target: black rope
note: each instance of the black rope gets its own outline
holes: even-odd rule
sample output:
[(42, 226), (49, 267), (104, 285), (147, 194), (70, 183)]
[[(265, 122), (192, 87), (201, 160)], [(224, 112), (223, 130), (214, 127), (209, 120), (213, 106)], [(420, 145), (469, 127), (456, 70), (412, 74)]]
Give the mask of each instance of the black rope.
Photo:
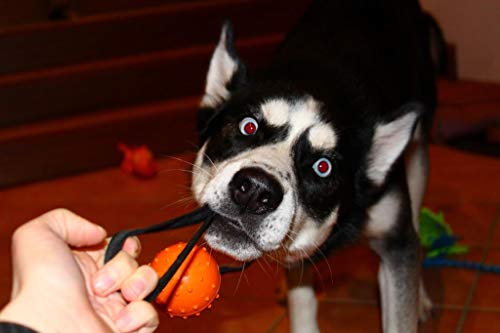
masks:
[(119, 232), (113, 236), (106, 250), (104, 261), (105, 264), (120, 252), (123, 247), (125, 241), (128, 237), (152, 233), (184, 227), (200, 223), (204, 220), (213, 215), (215, 215), (208, 206), (204, 206), (197, 209), (192, 212), (176, 218), (154, 225), (142, 228), (126, 230)]
[[(178, 256), (172, 265), (159, 280), (158, 285), (145, 299), (150, 302), (154, 301), (175, 274), (203, 234), (207, 230), (216, 214), (206, 205), (189, 213), (158, 224), (142, 228), (126, 230), (116, 233), (111, 239), (105, 252), (104, 263), (106, 263), (119, 253), (123, 247), (125, 241), (129, 237), (175, 229), (198, 224), (205, 220), (201, 227), (196, 232)], [(219, 270), (221, 274), (241, 271), (247, 268), (252, 262), (235, 267), (229, 266), (221, 266)]]
[(251, 261), (244, 264), (240, 266), (221, 266), (219, 270), (220, 274), (224, 274), (228, 273), (239, 272), (244, 270), (248, 268), (253, 262), (254, 261)]
[(172, 278), (180, 267), (189, 254), (196, 244), (199, 239), (213, 221), (213, 215), (208, 218), (196, 232), (181, 252), (177, 257), (174, 262), (161, 278), (160, 278), (156, 287), (145, 299), (150, 302), (154, 301), (161, 292)]

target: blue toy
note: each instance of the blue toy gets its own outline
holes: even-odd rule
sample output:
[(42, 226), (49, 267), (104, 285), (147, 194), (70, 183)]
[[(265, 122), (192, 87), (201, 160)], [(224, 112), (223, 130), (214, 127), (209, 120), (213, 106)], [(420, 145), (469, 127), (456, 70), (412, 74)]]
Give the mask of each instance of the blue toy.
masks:
[(420, 229), (419, 234), (421, 243), (426, 253), (423, 263), (423, 267), (445, 267), (471, 269), (487, 273), (500, 273), (500, 266), (492, 265), (488, 265), (481, 263), (467, 261), (455, 260), (447, 257), (453, 255), (464, 254), (468, 252), (468, 247), (457, 243), (459, 238), (453, 234), (450, 226), (446, 223), (442, 212), (435, 213), (426, 208), (422, 208), (420, 216)]

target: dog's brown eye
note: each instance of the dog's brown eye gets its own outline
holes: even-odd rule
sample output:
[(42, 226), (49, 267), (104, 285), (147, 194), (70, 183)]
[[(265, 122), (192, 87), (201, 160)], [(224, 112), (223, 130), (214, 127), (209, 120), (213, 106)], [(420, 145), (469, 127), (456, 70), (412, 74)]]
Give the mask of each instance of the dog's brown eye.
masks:
[(313, 165), (313, 169), (317, 175), (323, 178), (327, 177), (331, 173), (332, 169), (332, 165), (330, 161), (326, 158), (322, 158), (318, 159)]
[(239, 127), (241, 133), (246, 136), (253, 135), (257, 132), (258, 128), (258, 123), (254, 118), (250, 117), (246, 117), (240, 122)]

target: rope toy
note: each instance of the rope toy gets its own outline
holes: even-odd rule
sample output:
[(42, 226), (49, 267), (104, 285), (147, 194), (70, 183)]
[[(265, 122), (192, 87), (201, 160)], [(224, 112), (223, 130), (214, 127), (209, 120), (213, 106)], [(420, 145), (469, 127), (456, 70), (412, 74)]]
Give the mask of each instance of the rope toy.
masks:
[[(216, 214), (206, 205), (189, 213), (161, 223), (147, 227), (122, 231), (115, 234), (112, 238), (106, 250), (104, 261), (106, 263), (119, 253), (128, 237), (176, 229), (202, 223), (200, 227), (187, 243), (180, 243), (166, 248), (157, 254), (150, 264), (160, 276), (158, 284), (154, 290), (146, 297), (147, 301), (165, 305), (166, 311), (171, 317), (176, 316), (184, 318), (195, 315), (199, 316), (200, 312), (211, 307), (213, 301), (219, 297), (218, 293), (221, 282), (221, 274), (241, 271), (248, 267), (250, 263), (238, 267), (224, 266), (219, 268), (216, 262), (205, 249), (195, 246), (198, 241), (211, 224)], [(434, 213), (427, 208), (423, 208), (420, 217), (420, 229), (419, 234), (421, 243), (426, 251), (426, 257), (423, 263), (423, 267), (449, 267), (471, 269), (489, 273), (500, 273), (500, 266), (466, 261), (454, 260), (446, 257), (450, 255), (467, 253), (468, 247), (458, 244), (458, 238), (454, 236), (450, 227), (445, 221), (443, 213)]]
[(180, 243), (166, 248), (157, 254), (150, 264), (160, 276), (158, 284), (154, 290), (146, 297), (147, 301), (165, 305), (167, 313), (172, 317), (177, 316), (184, 318), (194, 315), (198, 316), (202, 310), (210, 308), (213, 301), (218, 298), (218, 293), (220, 286), (221, 274), (240, 271), (248, 267), (249, 263), (238, 267), (224, 266), (219, 268), (216, 262), (205, 249), (196, 247), (196, 243), (211, 224), (216, 214), (206, 205), (189, 213), (161, 223), (147, 227), (122, 231), (115, 234), (109, 243), (105, 253), (104, 263), (106, 263), (119, 253), (128, 237), (170, 230), (202, 223), (191, 239), (186, 243)]
[(443, 213), (435, 213), (427, 208), (422, 208), (420, 215), (420, 227), (419, 234), (421, 243), (426, 252), (425, 258), (423, 262), (423, 267), (434, 268), (440, 267), (459, 268), (475, 270), (487, 273), (493, 273), (500, 274), (500, 266), (474, 262), (449, 259), (448, 256), (460, 254), (464, 254), (468, 252), (468, 247), (458, 243), (459, 238), (453, 234), (451, 228), (445, 221)]

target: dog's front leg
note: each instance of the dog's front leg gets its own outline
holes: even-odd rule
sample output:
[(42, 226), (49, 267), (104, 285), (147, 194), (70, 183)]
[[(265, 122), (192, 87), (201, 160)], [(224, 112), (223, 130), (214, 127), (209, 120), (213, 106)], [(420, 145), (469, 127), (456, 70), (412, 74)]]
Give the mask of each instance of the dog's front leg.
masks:
[(378, 277), (380, 289), (382, 312), (382, 324), (384, 333), (416, 333), (418, 324), (419, 270), (419, 265), (418, 244), (414, 244), (416, 240), (400, 239), (388, 237), (387, 238), (374, 240), (371, 242), (372, 248), (381, 256), (381, 260)]
[(292, 268), (287, 271), (288, 299), (288, 311), (290, 323), (290, 331), (293, 333), (315, 333), (319, 332), (317, 320), (317, 314), (318, 302), (312, 284), (313, 273), (311, 267), (308, 265), (300, 265), (300, 266)]

